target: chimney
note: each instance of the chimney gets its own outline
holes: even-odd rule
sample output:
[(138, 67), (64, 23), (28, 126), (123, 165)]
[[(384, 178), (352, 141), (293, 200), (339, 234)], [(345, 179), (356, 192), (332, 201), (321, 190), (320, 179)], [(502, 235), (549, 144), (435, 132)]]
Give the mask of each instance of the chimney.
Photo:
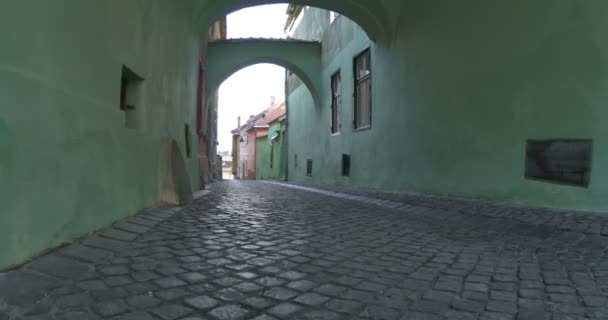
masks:
[(240, 128), (241, 126), (241, 118), (242, 117), (238, 116), (237, 121), (237, 128)]
[(270, 106), (274, 106), (276, 103), (276, 98), (275, 96), (271, 96), (270, 99)]

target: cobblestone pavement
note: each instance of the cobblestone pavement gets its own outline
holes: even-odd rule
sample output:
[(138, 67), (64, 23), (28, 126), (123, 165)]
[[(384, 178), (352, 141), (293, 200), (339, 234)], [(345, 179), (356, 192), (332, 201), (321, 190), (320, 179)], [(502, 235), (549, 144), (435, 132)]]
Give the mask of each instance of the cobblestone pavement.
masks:
[(214, 185), (212, 192), (182, 210), (167, 208), (147, 211), (76, 244), (34, 261), (22, 269), (0, 276), (0, 319), (125, 319), (135, 320), (320, 319), (608, 319), (608, 238), (600, 235), (502, 217), (472, 214), (410, 205), (399, 210), (263, 182), (224, 182)]

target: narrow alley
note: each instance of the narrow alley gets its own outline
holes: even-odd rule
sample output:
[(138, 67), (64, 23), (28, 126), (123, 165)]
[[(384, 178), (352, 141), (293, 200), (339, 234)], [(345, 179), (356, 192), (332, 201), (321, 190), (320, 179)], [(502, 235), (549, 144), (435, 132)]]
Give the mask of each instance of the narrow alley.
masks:
[[(257, 319), (556, 319), (608, 319), (608, 263), (606, 238), (598, 235), (607, 230), (608, 219), (580, 214), (529, 212), (521, 209), (443, 200), (439, 198), (372, 201), (362, 194), (348, 196), (344, 190), (313, 190), (305, 187), (264, 182), (231, 181), (218, 183), (192, 204), (182, 208), (164, 208), (146, 211), (73, 245), (38, 259), (18, 270), (0, 276), (0, 319), (125, 319), (200, 320)], [(473, 208), (477, 213), (464, 212)]]

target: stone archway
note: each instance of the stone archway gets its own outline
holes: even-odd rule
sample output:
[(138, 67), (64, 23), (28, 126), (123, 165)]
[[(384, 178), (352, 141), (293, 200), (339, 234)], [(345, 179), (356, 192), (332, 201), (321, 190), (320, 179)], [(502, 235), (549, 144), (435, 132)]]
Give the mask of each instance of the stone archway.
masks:
[(200, 12), (198, 20), (204, 31), (215, 21), (231, 13), (242, 9), (261, 5), (287, 3), (294, 4), (307, 5), (337, 12), (347, 17), (360, 25), (372, 41), (378, 41), (387, 35), (389, 28), (388, 19), (383, 2), (375, 0), (301, 0), (209, 0), (197, 2), (196, 12)]
[(317, 42), (284, 40), (250, 39), (242, 40), (235, 40), (215, 41), (210, 43), (208, 49), (208, 60), (213, 62), (207, 68), (206, 92), (211, 93), (216, 92), (221, 84), (234, 73), (246, 67), (260, 63), (271, 63), (287, 68), (296, 74), (304, 83), (311, 93), (316, 105), (320, 107), (321, 79), (321, 44)]

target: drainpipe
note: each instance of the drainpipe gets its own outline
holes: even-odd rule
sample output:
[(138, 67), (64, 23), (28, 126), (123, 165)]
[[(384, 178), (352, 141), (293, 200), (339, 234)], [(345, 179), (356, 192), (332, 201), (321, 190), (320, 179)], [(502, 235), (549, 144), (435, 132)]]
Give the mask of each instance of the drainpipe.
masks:
[(289, 136), (290, 132), (289, 125), (289, 70), (285, 68), (285, 84), (284, 88), (285, 92), (285, 107), (286, 111), (285, 126), (285, 152), (284, 150), (285, 155), (284, 160), (285, 158), (285, 177), (286, 181), (289, 181), (289, 165), (290, 161), (289, 154)]

